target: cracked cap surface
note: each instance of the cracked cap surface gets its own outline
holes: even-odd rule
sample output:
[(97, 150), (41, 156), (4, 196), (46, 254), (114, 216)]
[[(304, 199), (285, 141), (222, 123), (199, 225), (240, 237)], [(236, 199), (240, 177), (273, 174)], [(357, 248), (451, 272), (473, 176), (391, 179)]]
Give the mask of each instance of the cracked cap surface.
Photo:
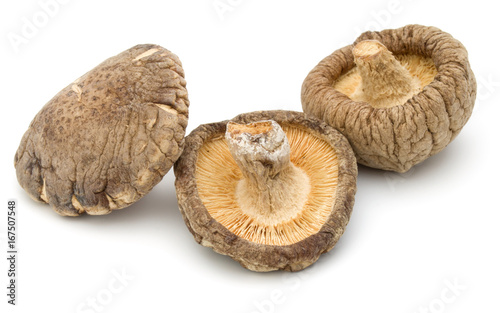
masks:
[(149, 192), (165, 175), (182, 152), (189, 105), (184, 74), (180, 60), (175, 54), (157, 45), (137, 45), (105, 61), (63, 89), (38, 112), (23, 137), (16, 153), (14, 163), (19, 183), (34, 200), (47, 203), (60, 215), (77, 216), (83, 213), (101, 215), (130, 205)]

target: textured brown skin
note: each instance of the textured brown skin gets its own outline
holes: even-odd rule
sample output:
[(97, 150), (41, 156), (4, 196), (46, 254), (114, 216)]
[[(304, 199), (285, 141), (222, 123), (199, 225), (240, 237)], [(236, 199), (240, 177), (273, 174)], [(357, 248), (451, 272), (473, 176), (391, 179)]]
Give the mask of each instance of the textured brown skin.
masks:
[[(345, 135), (351, 144), (359, 163), (370, 167), (399, 172), (406, 172), (414, 165), (441, 151), (456, 137), (471, 115), (477, 91), (476, 81), (468, 60), (468, 54), (464, 46), (450, 35), (437, 28), (418, 25), (408, 25), (402, 28), (385, 30), (378, 32), (365, 32), (352, 44), (334, 52), (321, 61), (307, 76), (302, 87), (302, 104), (304, 112), (322, 119)], [(369, 39), (379, 40), (394, 54), (416, 54), (432, 58), (438, 71), (434, 80), (419, 93), (402, 105), (375, 109), (366, 103), (353, 101), (343, 94), (333, 89), (334, 80), (355, 66), (352, 50), (357, 43)]]
[(174, 166), (178, 203), (186, 225), (198, 243), (213, 248), (216, 252), (229, 256), (250, 270), (263, 272), (276, 270), (297, 271), (301, 270), (315, 262), (321, 254), (331, 250), (343, 233), (348, 222), (353, 208), (356, 189), (357, 166), (354, 154), (346, 138), (337, 131), (320, 120), (309, 117), (300, 112), (284, 111), (260, 111), (239, 115), (230, 121), (238, 123), (247, 123), (271, 119), (282, 125), (292, 125), (306, 130), (316, 135), (332, 145), (336, 152), (339, 162), (339, 172), (335, 203), (330, 216), (319, 232), (301, 241), (291, 245), (281, 246), (258, 244), (236, 236), (209, 215), (198, 194), (195, 176), (197, 157), (198, 151), (204, 142), (218, 136), (224, 136), (227, 121), (201, 125), (194, 130), (186, 138), (186, 148), (181, 156)]
[[(91, 214), (105, 214), (133, 203), (151, 190), (169, 170), (182, 151), (189, 106), (183, 69), (177, 56), (162, 47), (154, 45), (138, 45), (105, 61), (62, 90), (39, 111), (24, 135), (15, 156), (15, 166), (19, 183), (34, 200), (45, 202), (40, 196), (44, 179), (46, 198), (50, 206), (59, 214), (67, 216), (76, 216), (84, 212)], [(151, 49), (159, 49), (154, 53), (135, 61), (136, 57)], [(179, 113), (173, 114), (161, 109), (153, 103), (162, 104)], [(80, 204), (80, 209), (72, 203), (73, 195)], [(114, 205), (108, 201), (108, 197), (117, 201)]]

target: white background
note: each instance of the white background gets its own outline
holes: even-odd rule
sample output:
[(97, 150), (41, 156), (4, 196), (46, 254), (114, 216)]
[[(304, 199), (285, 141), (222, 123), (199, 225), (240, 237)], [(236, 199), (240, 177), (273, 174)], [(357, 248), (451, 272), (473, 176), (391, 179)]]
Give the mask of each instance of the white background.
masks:
[[(500, 217), (498, 167), (500, 124), (500, 77), (498, 55), (500, 50), (498, 10), (488, 1), (380, 0), (374, 1), (254, 1), (237, 0), (169, 1), (65, 1), (44, 21), (44, 10), (36, 0), (2, 1), (0, 6), (1, 96), (1, 193), (0, 312), (11, 312), (395, 312), (499, 312), (500, 276)], [(356, 200), (350, 224), (335, 248), (311, 267), (299, 273), (254, 273), (243, 268), (236, 262), (196, 243), (183, 222), (177, 206), (172, 170), (145, 198), (125, 209), (105, 216), (60, 217), (47, 206), (33, 202), (18, 185), (13, 165), (13, 158), (21, 137), (38, 110), (61, 89), (105, 59), (139, 43), (153, 43), (161, 45), (177, 54), (183, 62), (191, 104), (188, 132), (200, 124), (224, 120), (241, 113), (264, 109), (301, 110), (300, 87), (306, 75), (322, 58), (355, 39), (362, 31), (401, 27), (413, 23), (436, 26), (450, 33), (467, 47), (472, 67), (478, 81), (478, 96), (472, 117), (457, 138), (442, 152), (403, 175), (360, 167)], [(18, 200), (18, 306), (7, 306), (6, 209), (9, 198)], [(22, 36), (23, 25), (39, 17), (37, 30), (16, 47), (8, 38), (14, 34)], [(230, 5), (231, 10), (220, 12), (213, 6), (218, 3)], [(125, 283), (116, 280), (117, 271), (126, 273)], [(88, 305), (91, 298), (98, 299), (95, 309)]]

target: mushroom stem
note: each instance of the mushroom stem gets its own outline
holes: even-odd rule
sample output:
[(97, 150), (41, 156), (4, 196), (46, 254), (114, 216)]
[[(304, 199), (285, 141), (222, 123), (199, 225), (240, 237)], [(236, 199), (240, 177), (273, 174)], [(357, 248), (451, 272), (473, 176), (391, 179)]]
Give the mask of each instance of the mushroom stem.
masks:
[(307, 198), (308, 190), (302, 187), (304, 182), (308, 180), (307, 175), (290, 162), (290, 146), (283, 130), (275, 121), (260, 121), (255, 123), (245, 124), (239, 124), (231, 122), (227, 123), (226, 138), (231, 153), (244, 177), (238, 186), (237, 191), (242, 203), (251, 204), (246, 206), (250, 206), (264, 216), (268, 216), (286, 208), (292, 197)]
[(402, 99), (405, 100), (410, 97), (415, 87), (413, 79), (407, 69), (403, 67), (388, 49), (381, 43), (375, 40), (365, 40), (358, 43), (353, 49), (354, 60), (359, 70), (360, 75), (362, 79), (361, 87), (367, 101), (374, 107), (381, 107), (384, 105), (378, 105), (379, 100), (384, 103), (395, 103)]

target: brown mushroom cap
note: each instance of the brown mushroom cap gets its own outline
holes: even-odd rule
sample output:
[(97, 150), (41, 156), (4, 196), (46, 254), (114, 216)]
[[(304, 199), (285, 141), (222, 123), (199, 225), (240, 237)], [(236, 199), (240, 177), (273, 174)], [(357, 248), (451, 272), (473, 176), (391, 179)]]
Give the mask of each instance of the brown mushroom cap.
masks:
[(19, 183), (34, 200), (48, 203), (59, 215), (76, 216), (85, 212), (89, 214), (100, 215), (128, 206), (149, 192), (165, 175), (182, 152), (189, 104), (183, 70), (179, 58), (168, 50), (156, 45), (138, 45), (105, 61), (62, 90), (39, 111), (24, 135), (15, 156), (15, 166)]
[[(365, 32), (352, 44), (336, 51), (321, 61), (307, 76), (302, 87), (302, 104), (304, 112), (322, 119), (345, 135), (351, 144), (359, 163), (370, 167), (401, 172), (406, 172), (414, 165), (441, 151), (456, 137), (471, 115), (476, 95), (476, 81), (468, 61), (468, 55), (464, 46), (450, 35), (436, 28), (417, 25), (410, 25), (397, 29), (384, 30), (380, 32)], [(385, 46), (403, 68), (398, 70), (410, 73), (412, 81), (408, 86), (394, 78), (402, 75), (393, 75), (387, 71), (388, 63), (393, 62), (388, 58), (369, 65), (377, 93), (385, 96), (377, 98), (370, 95), (372, 87), (362, 83), (362, 67), (366, 57), (371, 58), (379, 53), (378, 48), (373, 46), (363, 51), (353, 51), (361, 42), (375, 40)], [(397, 88), (396, 96), (390, 93)]]
[[(321, 121), (299, 112), (283, 111), (261, 111), (239, 115), (230, 121), (201, 125), (186, 137), (186, 148), (174, 166), (177, 195), (180, 209), (186, 224), (197, 242), (234, 259), (246, 268), (255, 271), (268, 271), (279, 270), (298, 271), (315, 262), (321, 254), (331, 250), (344, 231), (352, 210), (356, 188), (357, 167), (355, 158), (347, 140), (337, 131)], [(271, 134), (281, 139), (268, 142), (266, 137), (275, 130), (274, 122), (280, 125), (286, 136)], [(256, 148), (253, 142), (259, 142)]]

